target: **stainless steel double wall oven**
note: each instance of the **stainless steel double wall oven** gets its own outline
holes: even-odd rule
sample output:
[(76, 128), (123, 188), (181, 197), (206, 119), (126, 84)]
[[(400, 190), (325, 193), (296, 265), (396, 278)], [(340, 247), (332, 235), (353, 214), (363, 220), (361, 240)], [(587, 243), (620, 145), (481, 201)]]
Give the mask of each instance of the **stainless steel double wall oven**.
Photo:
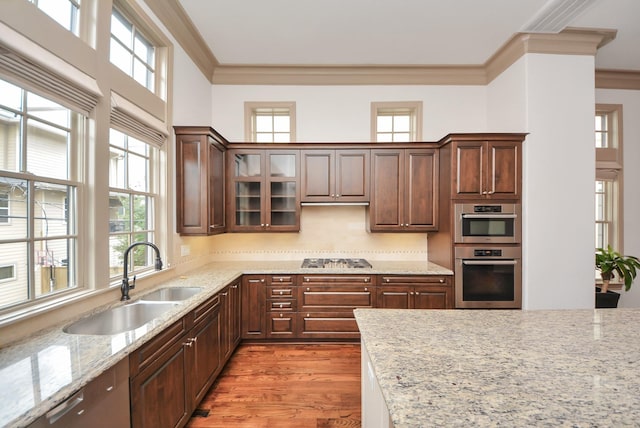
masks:
[(454, 219), (455, 295), (457, 308), (521, 308), (522, 302), (521, 226), (521, 204), (482, 203), (474, 204), (455, 204)]

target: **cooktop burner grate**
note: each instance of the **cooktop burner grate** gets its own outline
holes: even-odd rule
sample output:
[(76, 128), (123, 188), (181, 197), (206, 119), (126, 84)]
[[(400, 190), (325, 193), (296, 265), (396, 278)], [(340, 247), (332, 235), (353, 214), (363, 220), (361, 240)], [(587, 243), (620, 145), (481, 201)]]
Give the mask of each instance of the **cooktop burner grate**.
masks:
[(371, 268), (372, 266), (366, 259), (358, 258), (304, 258), (301, 268)]

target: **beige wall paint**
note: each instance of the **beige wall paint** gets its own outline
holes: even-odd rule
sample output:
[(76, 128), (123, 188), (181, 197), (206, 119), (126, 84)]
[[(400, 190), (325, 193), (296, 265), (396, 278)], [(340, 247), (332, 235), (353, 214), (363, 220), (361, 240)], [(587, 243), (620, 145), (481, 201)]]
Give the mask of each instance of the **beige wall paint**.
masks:
[(427, 260), (427, 233), (417, 233), (394, 234), (388, 233), (371, 233), (367, 231), (366, 206), (303, 206), (301, 218), (301, 228), (299, 233), (229, 233), (212, 238), (208, 243), (212, 260), (219, 261), (252, 260), (300, 260), (306, 257), (355, 257), (373, 260)]

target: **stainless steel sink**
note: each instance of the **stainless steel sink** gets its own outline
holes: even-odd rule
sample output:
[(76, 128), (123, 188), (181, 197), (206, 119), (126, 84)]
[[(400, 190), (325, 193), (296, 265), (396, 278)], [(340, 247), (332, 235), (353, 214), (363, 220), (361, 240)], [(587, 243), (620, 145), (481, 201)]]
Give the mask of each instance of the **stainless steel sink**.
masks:
[(133, 330), (140, 327), (156, 318), (160, 317), (167, 311), (175, 307), (178, 304), (174, 302), (166, 302), (162, 303), (154, 302), (137, 302), (109, 309), (79, 320), (62, 329), (64, 332), (72, 334), (97, 335), (110, 335)]
[(153, 302), (176, 302), (185, 300), (202, 291), (202, 287), (169, 287), (167, 288), (162, 288), (141, 297), (140, 301)]

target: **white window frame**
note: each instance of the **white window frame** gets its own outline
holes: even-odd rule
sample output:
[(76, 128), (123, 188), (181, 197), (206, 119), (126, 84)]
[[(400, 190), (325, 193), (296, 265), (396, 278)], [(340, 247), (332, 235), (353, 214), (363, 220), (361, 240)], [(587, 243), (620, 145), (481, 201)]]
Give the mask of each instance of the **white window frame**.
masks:
[(71, 8), (70, 11), (72, 15), (70, 18), (71, 29), (56, 19), (56, 17), (48, 13), (47, 10), (41, 7), (41, 3), (45, 4), (50, 3), (50, 0), (28, 0), (29, 2), (34, 4), (37, 8), (50, 17), (64, 28), (69, 31), (74, 35), (79, 36), (81, 30), (80, 25), (82, 20), (80, 2), (76, 0), (66, 0), (70, 5)]
[[(423, 105), (422, 101), (408, 101), (404, 102), (371, 102), (371, 141), (378, 142), (380, 133), (377, 126), (378, 122), (378, 117), (383, 115), (388, 116), (410, 116), (410, 121), (409, 142), (416, 142), (422, 140), (422, 135)], [(392, 129), (391, 134), (391, 142), (397, 142), (394, 137), (395, 133)]]
[[(606, 232), (604, 246), (610, 245), (617, 251), (624, 253), (623, 232), (624, 228), (623, 221), (623, 170), (622, 105), (602, 104), (596, 104), (596, 117), (605, 115), (606, 119), (606, 132), (594, 130), (595, 134), (606, 134), (606, 139), (608, 143), (606, 147), (596, 148), (596, 164), (595, 175), (596, 181), (604, 181), (604, 210), (605, 218), (600, 222), (595, 222), (605, 225)], [(593, 242), (597, 247), (597, 242)], [(597, 135), (593, 138), (598, 139)]]
[[(272, 118), (278, 115), (288, 115), (289, 119), (289, 137), (288, 141), (278, 141), (274, 134), (278, 134), (272, 127), (271, 134), (271, 142), (296, 142), (296, 102), (245, 102), (245, 139), (249, 142), (258, 142), (256, 124), (256, 119), (259, 113), (268, 117), (268, 111), (272, 110)], [(269, 134), (269, 132), (260, 132), (263, 134)]]
[(0, 265), (0, 269), (10, 267), (12, 270), (12, 276), (10, 277), (4, 278), (0, 278), (0, 283), (3, 283), (13, 281), (17, 279), (16, 272), (16, 264), (14, 263), (9, 263), (11, 264), (6, 264)]

